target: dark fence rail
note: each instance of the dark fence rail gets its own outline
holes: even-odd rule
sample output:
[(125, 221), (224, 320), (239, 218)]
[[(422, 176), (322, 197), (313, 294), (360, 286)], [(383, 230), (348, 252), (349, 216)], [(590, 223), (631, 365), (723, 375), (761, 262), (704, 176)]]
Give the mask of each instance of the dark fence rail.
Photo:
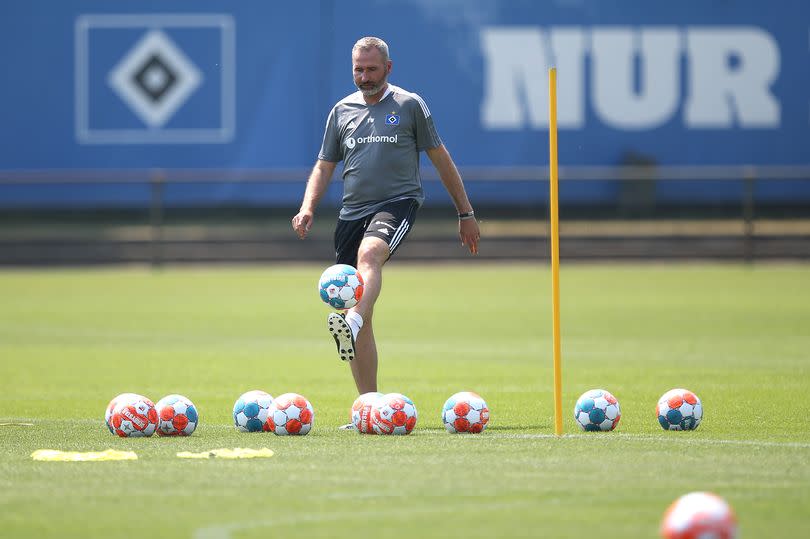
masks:
[[(780, 258), (810, 260), (810, 204), (797, 197), (792, 215), (780, 215), (778, 204), (757, 198), (758, 187), (773, 181), (790, 181), (806, 190), (810, 182), (810, 166), (621, 166), (607, 167), (571, 166), (560, 168), (561, 189), (583, 182), (615, 181), (622, 185), (633, 185), (639, 193), (631, 203), (647, 207), (629, 217), (603, 207), (601, 212), (566, 211), (579, 204), (561, 205), (562, 258), (572, 259), (739, 259), (752, 260)], [(240, 261), (291, 261), (326, 258), (331, 254), (330, 223), (307, 244), (296, 241), (289, 230), (290, 207), (254, 211), (254, 221), (234, 219), (232, 215), (198, 213), (182, 222), (166, 218), (177, 210), (166, 203), (166, 189), (174, 184), (248, 182), (258, 184), (293, 183), (299, 195), (310, 169), (168, 169), (40, 170), (0, 171), (0, 187), (19, 185), (106, 185), (140, 184), (148, 186), (150, 195), (146, 209), (133, 221), (132, 212), (110, 222), (89, 221), (83, 226), (66, 226), (47, 218), (48, 211), (3, 209), (0, 195), (0, 217), (18, 213), (0, 237), (0, 264), (69, 264), (131, 262), (144, 263)], [(488, 210), (488, 199), (476, 197), (476, 206), (487, 219), (482, 225), (485, 236), (483, 258), (508, 259), (536, 259), (548, 256), (545, 201), (533, 199), (530, 212), (513, 212), (509, 203), (498, 212)], [(673, 183), (728, 180), (742, 183), (738, 200), (718, 218), (695, 217), (688, 201), (677, 202), (664, 214), (644, 186)], [(454, 222), (443, 207), (443, 217), (430, 225), (430, 209), (399, 256), (415, 260), (450, 259), (465, 256), (454, 239)], [(543, 191), (548, 178), (548, 167), (465, 167), (460, 171), (471, 190), (478, 185), (518, 182)], [(434, 168), (422, 170), (426, 188), (437, 188), (439, 182)], [(587, 225), (596, 216), (609, 216), (612, 227)], [(766, 216), (760, 209), (765, 205), (772, 207)], [(105, 208), (96, 206), (91, 212), (103, 212)], [(687, 232), (682, 223), (692, 221)]]

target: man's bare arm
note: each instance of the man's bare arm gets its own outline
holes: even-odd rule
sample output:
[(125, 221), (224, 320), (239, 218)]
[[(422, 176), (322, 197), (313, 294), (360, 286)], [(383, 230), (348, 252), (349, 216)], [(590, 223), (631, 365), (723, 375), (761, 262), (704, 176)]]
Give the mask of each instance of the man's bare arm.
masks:
[(336, 167), (337, 163), (323, 160), (318, 160), (315, 164), (308, 180), (306, 189), (300, 210), (292, 219), (292, 226), (300, 239), (304, 239), (311, 227), (313, 222), (315, 209), (326, 190)]
[(478, 254), (478, 242), (480, 238), (480, 232), (478, 224), (473, 214), (473, 208), (468, 198), (460, 174), (444, 144), (426, 151), (436, 169), (445, 188), (452, 199), (459, 215), (469, 215), (459, 219), (459, 236), (463, 245), (467, 245), (472, 254)]

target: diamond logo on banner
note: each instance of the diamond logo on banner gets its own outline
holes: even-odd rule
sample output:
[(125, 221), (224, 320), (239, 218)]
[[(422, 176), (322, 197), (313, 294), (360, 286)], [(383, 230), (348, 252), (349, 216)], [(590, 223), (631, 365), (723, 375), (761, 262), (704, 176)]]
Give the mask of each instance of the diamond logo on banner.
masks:
[(152, 56), (149, 60), (135, 76), (134, 78), (136, 82), (145, 93), (155, 102), (159, 102), (166, 93), (175, 83), (177, 79), (174, 73), (163, 61), (159, 56)]
[(203, 77), (200, 71), (172, 41), (166, 34), (158, 30), (150, 30), (117, 64), (108, 75), (108, 83), (118, 95), (144, 123), (151, 127), (162, 127), (187, 100), (200, 85)]

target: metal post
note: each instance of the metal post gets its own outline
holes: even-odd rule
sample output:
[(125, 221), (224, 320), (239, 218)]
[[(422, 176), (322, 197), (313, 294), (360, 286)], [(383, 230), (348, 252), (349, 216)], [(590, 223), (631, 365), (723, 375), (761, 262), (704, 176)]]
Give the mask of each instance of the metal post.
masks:
[(552, 66), (549, 70), (549, 178), (550, 194), (549, 198), (550, 212), (551, 269), (552, 277), (552, 326), (553, 370), (554, 380), (553, 389), (554, 399), (555, 435), (559, 436), (563, 435), (562, 409), (561, 339), (560, 324), (559, 250), (558, 175), (557, 105), (557, 73), (556, 68)]

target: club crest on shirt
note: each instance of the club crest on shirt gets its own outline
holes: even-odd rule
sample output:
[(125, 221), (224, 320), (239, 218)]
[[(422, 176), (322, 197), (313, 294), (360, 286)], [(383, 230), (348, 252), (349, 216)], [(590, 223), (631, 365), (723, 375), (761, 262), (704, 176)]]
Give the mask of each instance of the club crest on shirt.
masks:
[(385, 121), (387, 125), (399, 125), (400, 120), (400, 116), (392, 112), (392, 113), (387, 115)]

